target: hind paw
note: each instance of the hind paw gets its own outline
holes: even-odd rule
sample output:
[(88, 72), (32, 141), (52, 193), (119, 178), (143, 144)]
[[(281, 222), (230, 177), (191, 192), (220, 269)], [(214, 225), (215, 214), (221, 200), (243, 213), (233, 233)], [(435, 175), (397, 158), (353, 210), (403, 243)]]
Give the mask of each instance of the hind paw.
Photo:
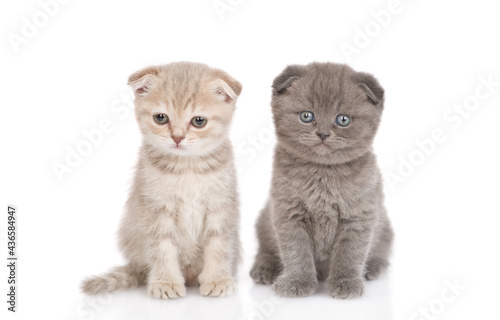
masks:
[(250, 272), (250, 275), (256, 284), (272, 284), (277, 276), (278, 276), (280, 272), (279, 268), (272, 264), (263, 262), (255, 262), (255, 263)]
[(373, 259), (368, 262), (366, 266), (364, 277), (367, 280), (374, 280), (378, 278), (388, 267), (389, 263), (386, 259)]

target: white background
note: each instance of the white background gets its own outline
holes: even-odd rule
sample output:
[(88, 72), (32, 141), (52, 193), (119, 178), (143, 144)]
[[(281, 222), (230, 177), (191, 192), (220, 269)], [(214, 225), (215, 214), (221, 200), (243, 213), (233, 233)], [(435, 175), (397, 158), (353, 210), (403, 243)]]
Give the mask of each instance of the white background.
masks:
[[(221, 0), (232, 5), (231, 10), (219, 15), (212, 1), (69, 1), (47, 18), (37, 0), (1, 2), (0, 15), (2, 29), (0, 66), (1, 110), (1, 259), (7, 257), (6, 230), (7, 204), (16, 204), (18, 211), (18, 313), (6, 312), (7, 268), (0, 268), (1, 319), (63, 319), (426, 319), (462, 319), (492, 319), (498, 316), (499, 286), (499, 153), (500, 85), (485, 89), (480, 78), (500, 82), (499, 9), (490, 1), (400, 1), (395, 10), (388, 0), (366, 1), (271, 1)], [(274, 142), (269, 105), (272, 79), (288, 64), (301, 64), (313, 61), (347, 62), (357, 70), (373, 73), (386, 89), (385, 114), (374, 146), (386, 178), (398, 176), (400, 180), (386, 181), (386, 203), (396, 234), (391, 270), (380, 279), (366, 284), (366, 296), (350, 301), (333, 300), (322, 284), (313, 296), (299, 299), (275, 299), (270, 287), (253, 285), (248, 274), (256, 248), (254, 222), (268, 195)], [(219, 299), (201, 297), (196, 287), (188, 290), (187, 297), (174, 301), (160, 301), (147, 297), (145, 287), (102, 297), (86, 297), (78, 292), (81, 279), (125, 262), (118, 251), (115, 235), (127, 195), (141, 138), (128, 102), (131, 93), (125, 84), (129, 74), (148, 65), (182, 60), (201, 62), (226, 70), (243, 84), (231, 134), (236, 149), (241, 199), (241, 235), (245, 252), (235, 297)], [(53, 168), (54, 163), (65, 164), (68, 151), (88, 142), (83, 132), (97, 129), (104, 118), (113, 128), (59, 180)], [(445, 137), (427, 146), (425, 156), (415, 142), (431, 138), (437, 129)], [(393, 12), (381, 25), (372, 14), (390, 7)], [(464, 102), (471, 110), (459, 116), (451, 108)], [(353, 45), (359, 45), (354, 54), (344, 54), (342, 46)], [(36, 32), (25, 25), (35, 18), (40, 26)], [(23, 37), (25, 42), (13, 46), (12, 37)], [(455, 281), (459, 286), (454, 292), (446, 288)], [(363, 40), (360, 32), (371, 34)]]

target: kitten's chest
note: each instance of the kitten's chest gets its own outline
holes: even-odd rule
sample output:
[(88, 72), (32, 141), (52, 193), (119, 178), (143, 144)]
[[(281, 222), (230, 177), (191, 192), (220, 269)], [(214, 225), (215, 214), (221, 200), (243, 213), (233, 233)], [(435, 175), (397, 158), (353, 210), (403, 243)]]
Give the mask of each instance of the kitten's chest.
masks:
[(147, 199), (153, 203), (155, 207), (164, 207), (175, 216), (176, 227), (179, 232), (191, 234), (192, 238), (195, 238), (203, 232), (203, 224), (207, 208), (214, 207), (229, 194), (231, 185), (231, 175), (225, 170), (220, 170), (206, 173), (185, 172), (181, 174), (165, 173), (154, 172), (145, 177), (146, 185), (144, 192)]
[(345, 181), (334, 171), (330, 169), (312, 169), (308, 172), (304, 170), (305, 174), (296, 177), (300, 178), (295, 182), (297, 191), (299, 189), (299, 194), (307, 208), (310, 211), (332, 212), (336, 207), (344, 205), (347, 195), (345, 192)]
[(182, 174), (162, 173), (157, 172), (145, 178), (147, 183), (144, 191), (149, 201), (153, 202), (156, 207), (165, 207), (168, 215), (167, 220), (174, 225), (167, 227), (172, 229), (178, 246), (182, 253), (181, 260), (190, 261), (199, 255), (200, 244), (203, 243), (204, 227), (206, 208), (211, 204), (214, 199), (214, 195), (222, 193), (223, 186), (218, 181), (224, 178), (219, 177), (217, 173), (210, 173), (200, 174), (187, 172)]
[(316, 262), (320, 273), (327, 269), (323, 268), (322, 264), (329, 261), (338, 225), (338, 221), (341, 216), (342, 208), (346, 206), (346, 196), (342, 178), (338, 177), (337, 173), (330, 170), (312, 170), (308, 176), (302, 176), (301, 189), (302, 202), (304, 203), (306, 213), (304, 219), (311, 233), (311, 238)]
[(202, 174), (198, 173), (190, 172), (179, 174), (153, 172), (145, 176), (146, 188), (146, 196), (161, 205), (170, 205), (173, 200), (185, 204), (200, 205), (209, 200), (209, 194), (212, 192), (220, 192), (221, 187), (217, 182), (218, 177), (217, 174), (211, 173)]

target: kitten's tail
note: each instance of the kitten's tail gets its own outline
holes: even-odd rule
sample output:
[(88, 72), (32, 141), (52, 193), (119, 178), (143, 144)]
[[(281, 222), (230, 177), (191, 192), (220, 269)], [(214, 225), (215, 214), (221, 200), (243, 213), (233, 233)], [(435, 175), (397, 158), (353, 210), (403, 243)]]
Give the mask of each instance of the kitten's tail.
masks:
[(82, 282), (81, 288), (84, 293), (92, 295), (97, 294), (110, 293), (119, 290), (124, 290), (134, 288), (145, 283), (146, 279), (146, 273), (138, 270), (138, 269), (130, 264), (116, 267), (109, 272), (101, 276), (93, 276), (86, 279)]

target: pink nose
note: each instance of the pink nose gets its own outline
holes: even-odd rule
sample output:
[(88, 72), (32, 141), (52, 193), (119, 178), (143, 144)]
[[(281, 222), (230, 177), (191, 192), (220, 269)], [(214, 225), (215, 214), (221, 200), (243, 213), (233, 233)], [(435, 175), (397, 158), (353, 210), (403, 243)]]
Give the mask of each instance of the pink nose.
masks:
[(172, 138), (177, 145), (179, 145), (181, 141), (186, 137), (183, 136), (172, 136)]

